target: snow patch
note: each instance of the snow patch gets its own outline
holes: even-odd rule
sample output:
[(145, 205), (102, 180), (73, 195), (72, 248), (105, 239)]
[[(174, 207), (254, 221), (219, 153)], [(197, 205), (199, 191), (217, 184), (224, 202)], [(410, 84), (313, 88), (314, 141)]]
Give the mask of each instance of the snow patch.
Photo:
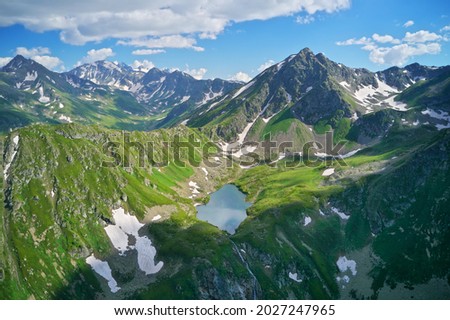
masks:
[(189, 186), (192, 193), (192, 196), (190, 198), (196, 197), (195, 196), (195, 195), (200, 193), (199, 191), (200, 187), (199, 186), (196, 182), (190, 181), (189, 182)]
[(423, 115), (427, 115), (431, 117), (439, 120), (443, 120), (447, 122), (447, 124), (437, 124), (435, 125), (438, 130), (440, 130), (450, 128), (450, 117), (448, 113), (441, 110), (437, 111), (427, 108), (428, 109), (421, 112)]
[(306, 226), (312, 222), (312, 218), (308, 216), (305, 216), (304, 221), (304, 226)]
[(205, 174), (205, 180), (208, 180), (208, 175), (209, 173), (205, 167), (200, 168), (202, 169), (202, 170)]
[(112, 293), (115, 293), (121, 289), (117, 284), (116, 280), (113, 278), (111, 269), (108, 263), (108, 262), (95, 258), (94, 254), (93, 254), (87, 258), (86, 259), (86, 263), (90, 265), (93, 270), (102, 277), (108, 281), (108, 285)]
[(328, 168), (330, 169), (326, 169), (322, 174), (322, 176), (329, 176), (333, 174), (334, 174), (335, 170), (334, 168)]
[(289, 278), (298, 283), (301, 283), (302, 281), (302, 280), (298, 278), (298, 274), (297, 273), (293, 273), (289, 272), (288, 277), (289, 275)]
[(347, 215), (338, 209), (333, 207), (331, 207), (331, 210), (338, 215), (341, 219), (346, 220), (347, 220), (351, 217), (348, 215)]
[(46, 103), (50, 102), (50, 98), (45, 96), (44, 93), (43, 87), (41, 85), (39, 88), (39, 92), (40, 96), (38, 100), (38, 101), (42, 103)]
[[(119, 208), (112, 211), (115, 225), (108, 225), (105, 230), (113, 245), (119, 251), (122, 256), (126, 251), (134, 249), (138, 252), (138, 264), (140, 269), (147, 275), (159, 272), (163, 266), (163, 262), (161, 261), (155, 264), (156, 249), (152, 244), (151, 240), (146, 236), (140, 236), (139, 231), (145, 224), (140, 223), (136, 217), (126, 213), (123, 208)], [(129, 246), (129, 236), (133, 236), (136, 240), (135, 246)]]
[(34, 71), (31, 73), (27, 72), (27, 74), (24, 80), (24, 82), (27, 81), (32, 81), (32, 82), (36, 80), (38, 76), (38, 73), (35, 71)]
[(153, 217), (151, 221), (157, 221), (161, 219), (162, 218), (161, 215), (157, 215)]
[(73, 122), (70, 117), (64, 115), (60, 115), (60, 117), (58, 119), (62, 121), (67, 121), (65, 122), (71, 123)]
[(339, 271), (343, 273), (349, 270), (354, 277), (357, 273), (356, 267), (357, 265), (355, 261), (353, 260), (349, 260), (345, 257), (347, 256), (342, 256), (337, 260), (336, 264), (338, 267)]

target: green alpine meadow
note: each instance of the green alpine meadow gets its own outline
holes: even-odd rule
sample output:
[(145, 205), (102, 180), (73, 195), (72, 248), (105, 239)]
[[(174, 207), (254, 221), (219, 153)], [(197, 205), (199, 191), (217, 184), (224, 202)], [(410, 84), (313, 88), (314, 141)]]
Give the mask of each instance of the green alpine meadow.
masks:
[[(86, 81), (88, 89), (72, 87), (67, 81), (85, 82), (74, 76), (50, 72), (36, 62), (17, 57), (1, 71), (3, 96), (9, 95), (2, 104), (3, 188), (4, 205), (1, 212), (0, 298), (5, 299), (431, 299), (450, 297), (449, 205), (450, 147), (448, 84), (450, 66), (433, 69), (415, 64), (402, 69), (387, 70), (376, 73), (339, 66), (321, 54), (305, 49), (266, 70), (252, 81), (196, 107), (173, 106), (163, 121), (156, 121), (146, 105), (129, 94)], [(226, 184), (233, 184), (251, 205), (234, 234), (198, 218), (196, 207), (209, 203), (210, 195)], [(15, 88), (10, 84), (25, 75), (26, 88)], [(29, 79), (32, 73), (51, 75), (50, 80)], [(74, 121), (69, 122), (52, 114), (52, 110)], [(430, 79), (417, 81), (412, 79), (427, 74)], [(41, 91), (50, 93), (43, 103)], [(388, 80), (393, 72), (402, 76)]]

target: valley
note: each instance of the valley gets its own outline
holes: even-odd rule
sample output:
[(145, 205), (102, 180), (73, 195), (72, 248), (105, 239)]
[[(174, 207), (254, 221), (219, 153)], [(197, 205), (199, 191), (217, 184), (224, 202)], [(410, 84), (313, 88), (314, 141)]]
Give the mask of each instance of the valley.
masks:
[[(121, 64), (101, 61), (58, 75), (32, 61), (16, 56), (0, 73), (1, 112), (3, 205), (0, 222), (0, 299), (419, 299), (450, 299), (449, 204), (450, 194), (449, 67), (430, 68), (416, 64), (377, 72), (348, 68), (306, 48), (261, 72), (247, 84), (222, 80), (196, 80), (181, 72), (152, 69), (146, 73)], [(212, 203), (231, 210), (242, 201), (247, 214), (229, 228), (220, 218), (211, 224), (197, 212)], [(236, 187), (238, 194), (217, 199), (215, 191)]]

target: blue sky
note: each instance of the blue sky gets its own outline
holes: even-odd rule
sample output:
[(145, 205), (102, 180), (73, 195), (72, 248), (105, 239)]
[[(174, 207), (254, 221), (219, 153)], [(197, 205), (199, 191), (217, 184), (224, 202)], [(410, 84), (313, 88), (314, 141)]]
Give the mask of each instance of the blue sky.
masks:
[(87, 0), (71, 1), (31, 0), (11, 1), (0, 0), (0, 65), (18, 53), (37, 61), (56, 71), (69, 70), (78, 64), (101, 59), (124, 62), (136, 66), (180, 69), (200, 78), (233, 78), (245, 80), (258, 74), (263, 68), (307, 47), (317, 53), (322, 52), (331, 59), (352, 67), (363, 67), (373, 70), (385, 69), (393, 65), (403, 65), (415, 62), (427, 65), (450, 65), (450, 3), (446, 0), (407, 1), (393, 0), (254, 0), (240, 1), (196, 0), (146, 1)]

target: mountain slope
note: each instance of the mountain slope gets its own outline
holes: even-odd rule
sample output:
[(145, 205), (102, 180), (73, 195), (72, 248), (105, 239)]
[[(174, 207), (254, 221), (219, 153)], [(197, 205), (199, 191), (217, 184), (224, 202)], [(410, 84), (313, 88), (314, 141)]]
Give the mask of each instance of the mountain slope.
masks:
[[(265, 70), (244, 86), (222, 98), (218, 98), (186, 116), (188, 126), (201, 128), (212, 137), (217, 137), (228, 142), (261, 141), (261, 132), (270, 133), (278, 143), (285, 141), (310, 141), (314, 139), (322, 139), (318, 136), (330, 129), (335, 131), (335, 137), (342, 139), (346, 137), (353, 123), (359, 118), (371, 113), (386, 109), (406, 111), (408, 107), (396, 97), (401, 92), (421, 79), (436, 79), (440, 77), (448, 78), (450, 67), (432, 68), (413, 64), (404, 68), (391, 68), (384, 71), (373, 73), (365, 69), (353, 69), (332, 61), (320, 53), (316, 55), (306, 47), (296, 55), (292, 55), (281, 62)], [(292, 118), (298, 129), (283, 126), (272, 126), (278, 113), (283, 113), (282, 118)], [(296, 146), (294, 151), (301, 151), (301, 146)], [(290, 130), (290, 135), (284, 134)]]
[[(164, 141), (173, 141), (176, 134), (185, 139), (191, 134), (202, 144), (209, 140), (197, 131), (184, 127), (146, 133), (136, 132), (127, 137), (123, 132), (71, 124), (55, 126), (34, 125), (12, 132), (6, 142), (4, 192), (6, 206), (3, 211), (1, 243), (3, 278), (0, 296), (4, 298), (84, 298), (209, 299), (366, 298), (384, 298), (393, 293), (400, 296), (406, 293), (419, 298), (446, 297), (450, 295), (447, 264), (450, 256), (445, 248), (449, 236), (447, 207), (450, 145), (448, 130), (438, 131), (431, 127), (393, 126), (381, 142), (346, 159), (344, 165), (328, 161), (311, 167), (304, 164), (288, 165), (288, 159), (280, 160), (277, 167), (262, 165), (246, 170), (233, 167), (197, 165), (179, 166), (172, 160), (168, 166), (157, 167), (139, 154), (152, 142), (158, 163), (164, 151)], [(232, 180), (254, 204), (248, 209), (248, 217), (233, 236), (195, 217), (194, 201), (208, 201), (207, 193)], [(132, 219), (142, 225), (137, 238), (150, 242), (156, 253), (151, 259), (151, 273), (146, 275), (139, 263), (139, 252), (133, 248), (117, 250), (117, 238), (106, 231), (121, 223), (121, 219)], [(108, 264), (114, 284), (95, 273), (87, 263), (95, 259)], [(123, 163), (124, 145), (129, 145), (129, 165)], [(431, 289), (437, 282), (440, 288), (437, 297)], [(218, 163), (230, 163), (219, 155)], [(330, 168), (334, 169), (332, 175), (323, 175)], [(131, 215), (120, 216), (120, 208)], [(42, 150), (36, 158), (35, 149)], [(176, 155), (169, 149), (170, 158)], [(389, 246), (395, 240), (398, 246)], [(109, 140), (119, 144), (106, 144)], [(193, 156), (201, 160), (200, 153)]]
[[(80, 66), (67, 73), (96, 83), (128, 91), (136, 98), (138, 102), (147, 106), (150, 112), (163, 112), (172, 108), (186, 110), (201, 105), (218, 96), (221, 96), (238, 87), (240, 83), (218, 79), (210, 80), (198, 80), (194, 78), (186, 73), (179, 71), (160, 70), (156, 68), (152, 68), (146, 73), (139, 70), (133, 70), (131, 67), (124, 64), (114, 63), (107, 61), (98, 61), (93, 63)], [(160, 126), (172, 120), (173, 116), (169, 116)]]
[(119, 90), (112, 90), (107, 87), (97, 85), (90, 81), (82, 79), (70, 74), (61, 74), (50, 71), (43, 66), (32, 60), (17, 56), (0, 70), (0, 109), (2, 114), (0, 131), (5, 132), (12, 128), (20, 127), (34, 122), (61, 123), (73, 122), (101, 124), (107, 127), (138, 129), (144, 130), (150, 128), (149, 121), (151, 119), (146, 107), (138, 103), (130, 93)]

